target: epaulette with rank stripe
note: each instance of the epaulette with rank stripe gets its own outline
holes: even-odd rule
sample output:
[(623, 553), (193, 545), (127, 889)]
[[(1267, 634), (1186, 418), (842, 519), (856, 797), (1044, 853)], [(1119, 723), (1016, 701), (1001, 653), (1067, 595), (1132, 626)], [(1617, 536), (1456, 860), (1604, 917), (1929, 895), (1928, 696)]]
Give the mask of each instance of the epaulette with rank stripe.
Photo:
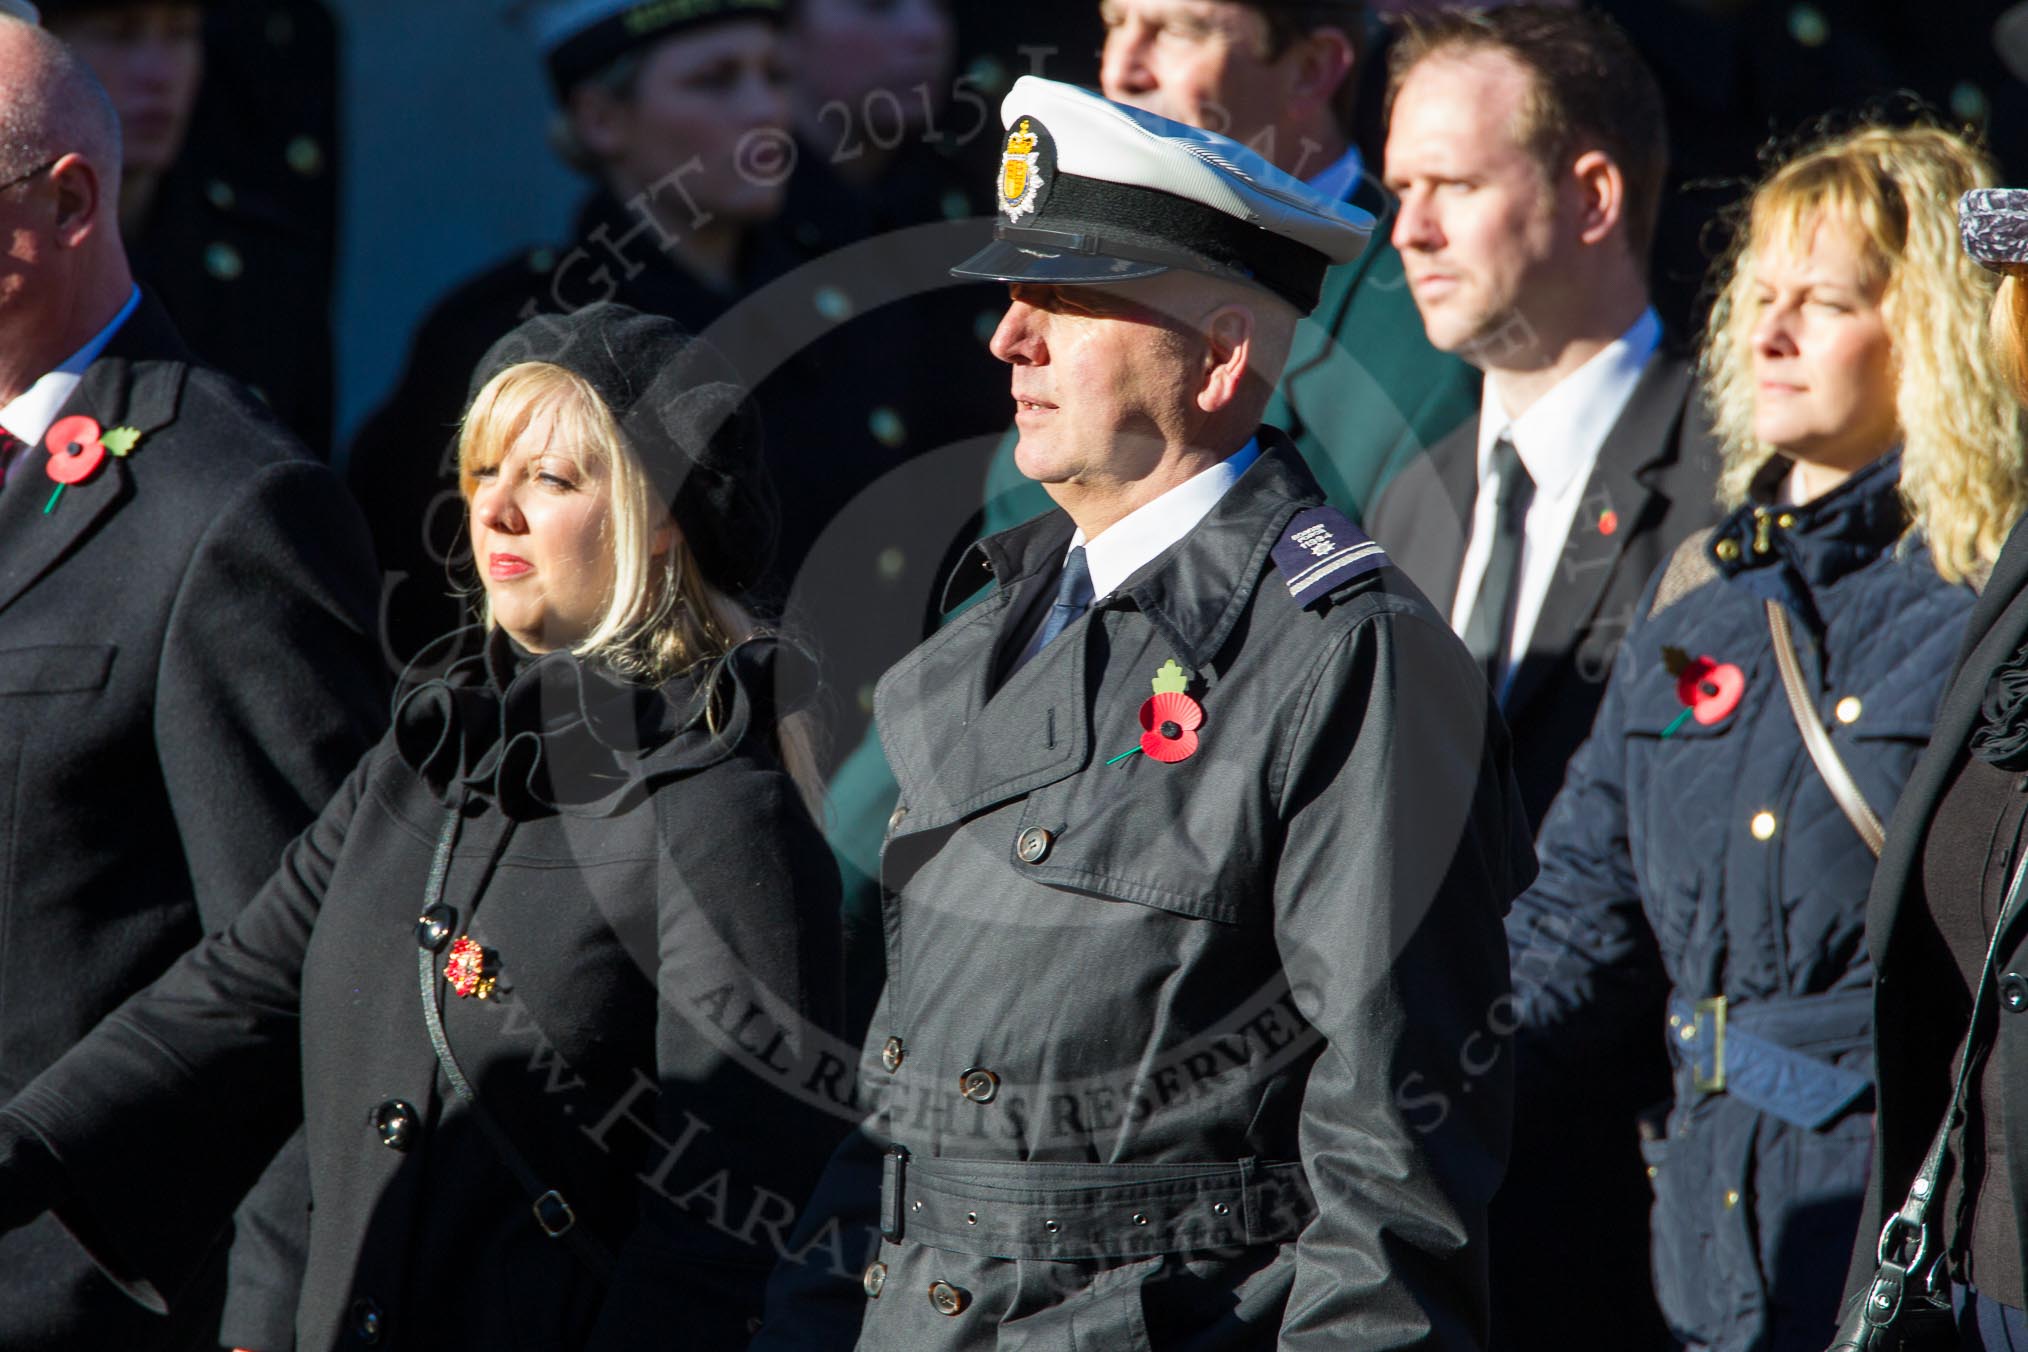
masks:
[(1389, 561), (1382, 548), (1337, 510), (1325, 505), (1302, 511), (1288, 522), (1272, 551), (1273, 560), (1297, 605), (1306, 608), (1356, 579), (1386, 566)]

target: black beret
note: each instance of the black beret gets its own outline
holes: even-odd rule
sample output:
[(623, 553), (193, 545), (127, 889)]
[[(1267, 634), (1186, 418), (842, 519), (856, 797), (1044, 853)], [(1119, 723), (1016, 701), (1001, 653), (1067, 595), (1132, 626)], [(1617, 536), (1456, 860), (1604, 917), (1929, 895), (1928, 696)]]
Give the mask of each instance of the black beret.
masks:
[(588, 382), (604, 401), (670, 509), (709, 582), (734, 594), (754, 586), (771, 560), (780, 514), (762, 459), (758, 422), (746, 392), (720, 354), (669, 318), (642, 313), (613, 302), (600, 302), (564, 315), (539, 315), (526, 321), (494, 344), (474, 371), (468, 403), (498, 373), (521, 363), (540, 362), (560, 366)]

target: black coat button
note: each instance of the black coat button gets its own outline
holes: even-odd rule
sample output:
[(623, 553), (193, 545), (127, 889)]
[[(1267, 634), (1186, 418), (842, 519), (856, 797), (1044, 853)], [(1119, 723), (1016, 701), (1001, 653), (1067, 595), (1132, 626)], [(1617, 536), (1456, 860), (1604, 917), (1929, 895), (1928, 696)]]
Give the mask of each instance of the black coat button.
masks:
[(372, 1122), (384, 1145), (398, 1152), (407, 1152), (412, 1147), (419, 1124), (418, 1114), (410, 1104), (400, 1100), (387, 1100), (374, 1109)]
[(419, 918), (417, 928), (417, 939), (419, 946), (431, 952), (440, 952), (452, 937), (456, 926), (456, 914), (452, 908), (442, 905), (429, 907)]
[(384, 1316), (376, 1302), (370, 1298), (362, 1298), (353, 1302), (349, 1312), (351, 1330), (358, 1340), (369, 1345), (375, 1345), (381, 1342), (384, 1334)]
[(2017, 972), (2006, 973), (2000, 980), (1999, 985), (2001, 1001), (2009, 1012), (2020, 1013), (2028, 1009), (2028, 978)]
[(973, 1102), (981, 1104), (990, 1103), (997, 1095), (999, 1080), (997, 1074), (988, 1069), (975, 1067), (963, 1071), (960, 1076), (960, 1092), (963, 1097)]

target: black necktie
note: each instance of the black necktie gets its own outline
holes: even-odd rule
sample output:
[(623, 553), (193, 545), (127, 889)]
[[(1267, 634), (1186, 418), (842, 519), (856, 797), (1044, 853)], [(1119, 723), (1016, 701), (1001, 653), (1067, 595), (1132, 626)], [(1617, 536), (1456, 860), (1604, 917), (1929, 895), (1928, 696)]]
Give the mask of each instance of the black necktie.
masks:
[(1521, 462), (1513, 441), (1503, 435), (1493, 447), (1490, 470), (1499, 477), (1488, 563), (1463, 636), (1468, 650), (1487, 673), (1489, 682), (1497, 693), (1510, 642), (1519, 578), (1526, 519), (1536, 486)]
[(1093, 599), (1093, 588), (1084, 546), (1079, 546), (1070, 550), (1061, 573), (1055, 597), (1028, 652), (1031, 657), (1045, 648), (1088, 609)]

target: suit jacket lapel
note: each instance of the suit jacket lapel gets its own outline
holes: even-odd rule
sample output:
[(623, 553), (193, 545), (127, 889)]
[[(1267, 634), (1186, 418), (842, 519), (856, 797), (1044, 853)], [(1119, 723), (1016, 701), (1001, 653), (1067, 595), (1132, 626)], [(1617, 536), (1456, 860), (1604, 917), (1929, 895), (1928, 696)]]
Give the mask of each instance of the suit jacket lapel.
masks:
[(1447, 621), (1450, 617), (1470, 531), (1477, 490), (1477, 441), (1479, 420), (1474, 416), (1404, 467), (1391, 481), (1376, 506), (1371, 529), (1395, 565), (1411, 579)]
[[(1530, 640), (1528, 652), (1514, 674), (1502, 706), (1511, 718), (1539, 691), (1550, 672), (1574, 648), (1581, 630), (1592, 620), (1617, 565), (1656, 491), (1652, 486), (1654, 473), (1675, 459), (1681, 418), (1691, 374), (1684, 362), (1659, 348), (1650, 360), (1602, 446), (1573, 520)], [(1613, 530), (1601, 529), (1606, 513), (1612, 513)]]
[[(108, 453), (100, 468), (84, 482), (67, 486), (51, 506), (56, 485), (45, 472), (50, 454), (44, 445), (28, 446), (0, 489), (0, 611), (5, 609), (87, 537), (132, 491), (131, 472), (123, 459)], [(182, 347), (159, 307), (150, 298), (131, 316), (101, 356), (90, 365), (58, 416), (88, 415), (104, 430), (127, 425), (142, 434), (134, 454), (147, 454), (147, 436), (174, 421), (187, 368)]]

